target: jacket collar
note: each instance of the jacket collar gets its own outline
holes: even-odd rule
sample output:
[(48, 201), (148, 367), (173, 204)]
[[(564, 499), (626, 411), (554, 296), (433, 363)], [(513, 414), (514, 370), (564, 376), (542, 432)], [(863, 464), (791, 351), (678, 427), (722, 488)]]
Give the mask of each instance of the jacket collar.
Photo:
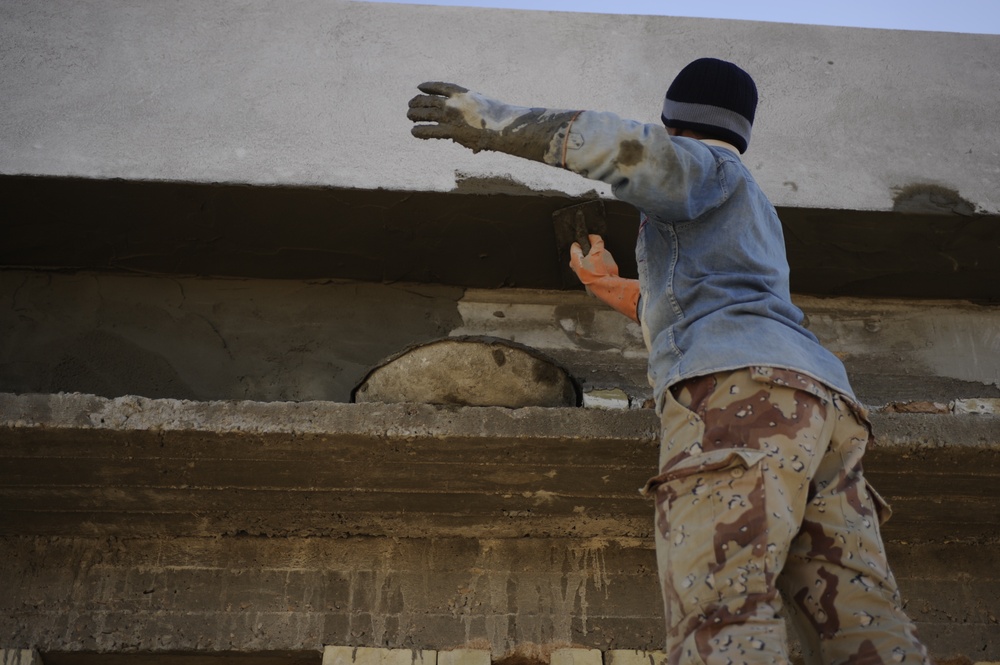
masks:
[(715, 139), (698, 139), (702, 142), (706, 144), (724, 148), (731, 151), (739, 157), (740, 154), (737, 148), (730, 143)]

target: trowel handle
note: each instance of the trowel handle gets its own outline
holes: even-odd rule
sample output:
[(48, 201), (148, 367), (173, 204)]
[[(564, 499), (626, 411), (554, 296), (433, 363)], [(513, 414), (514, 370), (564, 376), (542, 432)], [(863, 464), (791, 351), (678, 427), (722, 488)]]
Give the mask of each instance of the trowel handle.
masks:
[(590, 254), (591, 249), (591, 244), (589, 239), (586, 221), (586, 215), (582, 209), (577, 209), (575, 212), (574, 227), (576, 242), (580, 245), (584, 255)]

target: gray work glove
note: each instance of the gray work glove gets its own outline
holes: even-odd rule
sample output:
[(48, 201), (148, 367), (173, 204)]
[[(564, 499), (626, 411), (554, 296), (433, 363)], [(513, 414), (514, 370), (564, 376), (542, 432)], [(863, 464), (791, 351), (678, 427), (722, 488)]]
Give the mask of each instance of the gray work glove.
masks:
[(513, 106), (486, 97), (455, 84), (440, 82), (424, 82), (417, 87), (424, 93), (410, 100), (407, 117), (416, 123), (411, 130), (412, 135), (421, 139), (450, 139), (476, 152), (487, 150), (501, 152), (561, 167), (561, 148), (567, 129), (578, 112)]

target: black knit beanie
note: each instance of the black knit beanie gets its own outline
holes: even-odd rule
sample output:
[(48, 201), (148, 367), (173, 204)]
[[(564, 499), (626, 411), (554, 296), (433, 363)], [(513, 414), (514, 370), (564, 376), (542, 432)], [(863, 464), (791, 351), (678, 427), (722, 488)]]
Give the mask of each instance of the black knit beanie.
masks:
[(755, 84), (750, 75), (734, 64), (714, 58), (703, 58), (691, 62), (679, 72), (667, 91), (662, 114), (662, 121), (666, 127), (696, 131), (732, 143), (742, 154), (746, 151), (750, 138), (758, 97)]

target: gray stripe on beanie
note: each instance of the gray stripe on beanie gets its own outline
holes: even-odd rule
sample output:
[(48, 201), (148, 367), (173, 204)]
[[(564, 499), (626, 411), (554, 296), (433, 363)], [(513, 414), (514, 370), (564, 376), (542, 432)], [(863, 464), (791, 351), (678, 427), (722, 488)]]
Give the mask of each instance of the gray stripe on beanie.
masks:
[(723, 128), (742, 136), (749, 144), (752, 123), (744, 116), (731, 110), (716, 106), (696, 103), (680, 102), (666, 98), (663, 107), (663, 116), (669, 120), (673, 120), (696, 123)]

